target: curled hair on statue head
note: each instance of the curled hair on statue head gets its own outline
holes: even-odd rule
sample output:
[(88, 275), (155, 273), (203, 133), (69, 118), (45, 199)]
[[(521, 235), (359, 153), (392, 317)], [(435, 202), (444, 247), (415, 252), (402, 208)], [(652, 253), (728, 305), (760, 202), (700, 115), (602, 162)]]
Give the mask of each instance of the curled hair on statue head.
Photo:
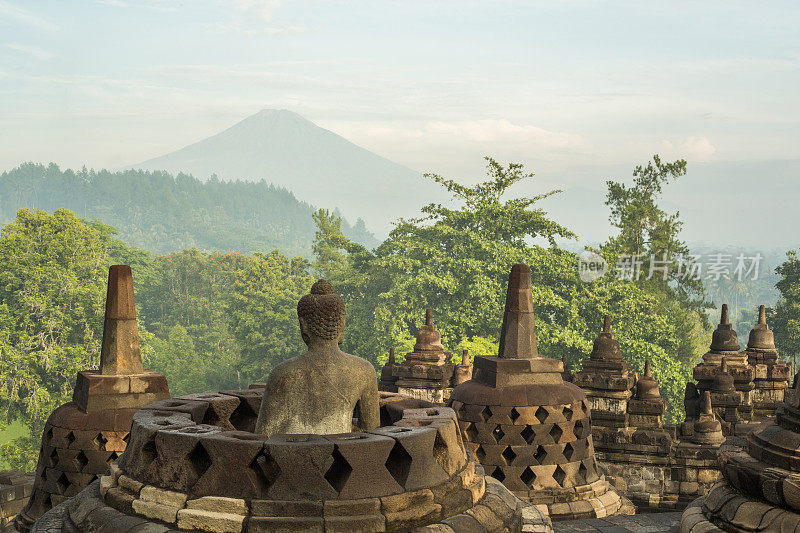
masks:
[(335, 340), (341, 338), (344, 327), (345, 308), (344, 303), (340, 296), (334, 293), (332, 285), (325, 280), (319, 280), (313, 285), (309, 294), (302, 297), (298, 303), (297, 309), (298, 317), (304, 321), (309, 335), (326, 340)]

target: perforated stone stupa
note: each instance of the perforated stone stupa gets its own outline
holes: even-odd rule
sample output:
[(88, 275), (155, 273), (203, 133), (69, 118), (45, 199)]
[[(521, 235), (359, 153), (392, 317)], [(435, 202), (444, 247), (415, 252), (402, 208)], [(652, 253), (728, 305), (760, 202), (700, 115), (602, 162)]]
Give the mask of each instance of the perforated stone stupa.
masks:
[[(393, 375), (396, 391), (402, 394), (436, 403), (443, 403), (448, 400), (453, 387), (471, 378), (471, 368), (467, 354), (462, 357), (462, 362), (458, 365), (452, 362), (453, 355), (445, 351), (439, 331), (433, 322), (433, 311), (429, 307), (426, 312), (424, 325), (419, 330), (413, 351), (407, 354), (403, 362), (393, 366)], [(388, 381), (382, 378), (382, 382)]]
[(78, 373), (72, 401), (54, 409), (45, 426), (32, 495), (27, 505), (14, 522), (17, 528), (25, 532), (34, 521), (52, 507), (77, 494), (93, 481), (106, 473), (109, 467), (126, 448), (134, 413), (143, 406), (170, 397), (167, 382), (163, 375), (143, 369), (140, 352), (131, 268), (126, 265), (114, 265), (109, 271), (104, 328), (99, 370), (87, 370)]
[(489, 475), (499, 480), (518, 496), (536, 504), (555, 520), (587, 517), (600, 517), (622, 512), (632, 512), (632, 507), (617, 494), (598, 471), (591, 433), (590, 405), (583, 391), (574, 385), (563, 381), (561, 361), (539, 356), (532, 301), (530, 267), (517, 263), (510, 272), (498, 357), (475, 356), (473, 378), (452, 391), (450, 404), (458, 416), (463, 438)]

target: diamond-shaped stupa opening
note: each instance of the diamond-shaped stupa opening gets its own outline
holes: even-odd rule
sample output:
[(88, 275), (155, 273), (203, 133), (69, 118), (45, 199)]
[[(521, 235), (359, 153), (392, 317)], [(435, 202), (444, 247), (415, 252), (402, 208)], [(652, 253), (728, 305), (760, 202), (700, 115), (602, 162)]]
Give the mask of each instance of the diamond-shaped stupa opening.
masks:
[(494, 438), (497, 443), (501, 443), (500, 442), (505, 435), (505, 433), (500, 425), (496, 426), (492, 433)]
[(494, 478), (501, 482), (505, 481), (505, 475), (501, 467), (497, 466), (494, 470), (490, 475)]
[(563, 430), (561, 429), (559, 425), (556, 424), (555, 423), (549, 432), (550, 435), (553, 439), (555, 443), (558, 443), (560, 439), (563, 434)]
[(501, 455), (502, 455), (508, 465), (512, 464), (517, 455), (510, 446), (509, 446), (504, 449), (504, 450)]
[(476, 449), (475, 451), (475, 455), (479, 462), (483, 462), (486, 458), (486, 454), (482, 447), (482, 446), (479, 445)]
[(520, 434), (529, 446), (532, 443), (535, 437), (535, 433), (531, 426), (526, 426), (521, 432)]
[(538, 419), (540, 423), (544, 423), (546, 420), (549, 414), (547, 410), (542, 406), (539, 406), (536, 411), (534, 416)]
[(567, 443), (564, 447), (563, 454), (566, 460), (569, 462), (574, 454), (574, 449), (571, 443)]
[(398, 484), (402, 487), (404, 487), (409, 475), (412, 458), (405, 448), (401, 445), (399, 441), (396, 441), (385, 463), (386, 468)]
[(520, 417), (520, 413), (515, 409), (517, 408), (512, 408), (509, 414), (510, 419), (514, 422)]
[(81, 450), (77, 455), (75, 459), (76, 465), (80, 473), (88, 464), (89, 460), (85, 453)]
[(557, 465), (554, 473), (553, 474), (553, 478), (559, 485), (559, 486), (563, 487), (566, 476), (566, 472), (562, 469), (560, 465)]
[(108, 440), (102, 433), (98, 433), (93, 440), (93, 443), (97, 450), (105, 450), (105, 447), (108, 441)]
[(527, 486), (530, 486), (533, 481), (534, 481), (536, 477), (534, 472), (530, 467), (526, 467), (520, 476), (521, 481)]
[(53, 468), (58, 464), (59, 460), (57, 449), (54, 448), (48, 457), (49, 461), (48, 467)]
[(491, 409), (487, 406), (481, 411), (481, 418), (482, 416), (484, 422), (486, 422), (492, 417), (493, 413)]
[(56, 482), (56, 485), (60, 494), (64, 494), (71, 484), (65, 473), (62, 472)]
[(212, 459), (202, 444), (198, 442), (189, 454), (187, 454), (186, 458), (189, 464), (189, 468), (191, 468), (195, 474), (195, 478), (199, 479), (206, 472), (211, 465)]
[(341, 492), (350, 476), (352, 472), (352, 468), (348, 461), (342, 456), (337, 447), (332, 454), (333, 462), (324, 476), (326, 480), (337, 492)]
[(546, 451), (543, 446), (539, 445), (534, 455), (534, 459), (541, 465), (544, 461), (545, 460), (547, 455)]
[(247, 474), (252, 484), (256, 488), (256, 492), (264, 496), (277, 478), (281, 471), (279, 466), (269, 453), (265, 453), (255, 458), (248, 467)]

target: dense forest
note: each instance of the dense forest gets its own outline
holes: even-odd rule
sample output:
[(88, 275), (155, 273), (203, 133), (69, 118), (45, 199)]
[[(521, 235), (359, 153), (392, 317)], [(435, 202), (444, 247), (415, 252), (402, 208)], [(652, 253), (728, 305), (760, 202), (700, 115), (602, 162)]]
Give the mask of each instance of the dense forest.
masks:
[[(263, 252), (279, 249), (291, 255), (309, 256), (315, 229), (311, 215), (315, 208), (298, 200), (288, 191), (263, 182), (221, 181), (213, 177), (207, 183), (181, 173), (174, 177), (167, 173), (130, 170), (119, 172), (86, 170), (62, 170), (53, 163), (47, 165), (27, 163), (0, 175), (0, 223), (11, 222), (20, 208), (36, 208), (51, 212), (60, 208), (68, 209), (84, 219), (95, 218), (116, 228), (120, 239), (129, 244), (160, 254), (192, 248), (214, 251)], [(369, 247), (378, 243), (360, 219), (352, 226), (343, 220), (343, 232), (352, 239)]]
[[(279, 251), (246, 253), (189, 249), (160, 255), (130, 245), (110, 225), (80, 217), (69, 210), (20, 210), (0, 235), (0, 429), (22, 421), (29, 431), (0, 448), (10, 466), (30, 470), (35, 462), (41, 430), (52, 409), (70, 398), (77, 370), (98, 365), (107, 267), (118, 262), (132, 265), (143, 353), (148, 367), (166, 374), (172, 394), (243, 387), (263, 379), (277, 363), (304, 351), (296, 320), (296, 303), (318, 276), (328, 278), (346, 301), (347, 319), (343, 349), (371, 361), (378, 372), (392, 347), (401, 355), (410, 350), (427, 306), (432, 308), (445, 345), (453, 354), (469, 348), (471, 356), (496, 353), (508, 272), (514, 262), (531, 264), (540, 354), (558, 359), (565, 355), (572, 371), (579, 369), (608, 313), (625, 357), (638, 372), (648, 358), (669, 406), (668, 422), (682, 421), (684, 386), (694, 364), (707, 349), (716, 316), (703, 282), (675, 274), (650, 276), (646, 270), (640, 279), (623, 279), (612, 270), (592, 283), (580, 280), (576, 254), (557, 243), (576, 239), (573, 232), (548, 216), (538, 203), (558, 191), (531, 198), (506, 198), (509, 187), (534, 176), (515, 163), (503, 166), (488, 158), (486, 181), (469, 187), (433, 174), (427, 176), (449, 192), (458, 207), (428, 204), (416, 218), (399, 220), (387, 240), (372, 248), (347, 237), (341, 217), (324, 209), (308, 214), (314, 230), (307, 257), (292, 257)], [(677, 256), (689, 250), (679, 237), (682, 221), (658, 207), (661, 188), (686, 173), (686, 162), (664, 163), (658, 157), (635, 169), (632, 185), (609, 180), (606, 201), (614, 234), (594, 250), (612, 266), (628, 254)], [(769, 316), (784, 357), (800, 353), (800, 259), (791, 252), (775, 272), (780, 298)], [(743, 343), (755, 318), (738, 330)]]

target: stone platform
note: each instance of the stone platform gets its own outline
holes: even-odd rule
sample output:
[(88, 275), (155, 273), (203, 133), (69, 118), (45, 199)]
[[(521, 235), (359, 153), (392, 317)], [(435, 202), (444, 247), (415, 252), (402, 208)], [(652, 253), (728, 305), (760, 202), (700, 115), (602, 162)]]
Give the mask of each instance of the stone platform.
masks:
[(452, 409), (398, 395), (382, 394), (381, 405), (382, 427), (364, 432), (320, 435), (263, 435), (241, 430), (252, 426), (263, 389), (191, 395), (150, 404), (134, 415), (129, 446), (108, 474), (75, 497), (37, 520), (32, 532), (155, 532), (199, 530), (218, 533), (303, 531), (363, 533), (388, 531), (461, 532), (551, 531), (550, 521), (535, 507), (515, 497), (502, 483), (484, 476), (482, 468), (467, 456)]
[(31, 494), (34, 480), (33, 474), (25, 474), (18, 471), (0, 471), (0, 527), (5, 525), (16, 517), (18, 513), (22, 510)]
[(667, 533), (677, 530), (679, 526), (681, 515), (680, 511), (659, 513), (638, 514), (634, 516), (615, 516), (604, 518), (587, 519), (558, 522), (554, 523), (554, 532), (559, 533)]

